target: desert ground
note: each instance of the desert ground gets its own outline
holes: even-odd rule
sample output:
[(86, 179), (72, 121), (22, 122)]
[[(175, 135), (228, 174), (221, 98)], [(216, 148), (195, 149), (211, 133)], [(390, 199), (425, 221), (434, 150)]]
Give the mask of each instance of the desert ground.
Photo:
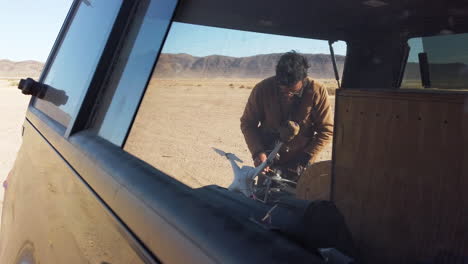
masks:
[[(21, 93), (16, 87), (18, 79), (0, 79), (0, 100), (1, 98), (0, 108), (0, 181), (3, 182), (12, 166), (21, 143), (21, 128), (25, 118), (25, 114), (30, 97), (21, 94)], [(3, 198), (4, 190), (2, 186), (0, 189), (0, 213), (1, 211), (1, 206), (3, 203)]]
[[(236, 154), (243, 162), (240, 166), (252, 166), (252, 161), (240, 129), (240, 120), (247, 98), (258, 79), (189, 79), (171, 80), (153, 79), (150, 84), (125, 147), (129, 152), (188, 185), (195, 188), (211, 184), (227, 186), (231, 183), (233, 174), (230, 164), (226, 158), (217, 153), (215, 149)], [(25, 118), (25, 114), (30, 97), (21, 94), (16, 87), (18, 79), (0, 79), (0, 97), (3, 101), (0, 105), (1, 118), (0, 127), (0, 181), (3, 182), (12, 166), (21, 143), (21, 128)], [(331, 145), (320, 154), (319, 160), (331, 160)], [(319, 80), (326, 85), (333, 88), (334, 80)], [(3, 200), (3, 188), (0, 188), (0, 211)], [(329, 97), (334, 109), (334, 96)]]
[[(233, 172), (230, 164), (227, 159), (218, 153), (215, 149), (236, 154), (239, 159), (244, 162), (238, 165), (254, 166), (240, 129), (240, 119), (250, 92), (259, 79), (180, 79), (176, 80), (160, 79), (153, 79), (150, 84), (124, 149), (193, 188), (214, 184), (226, 187), (232, 182)], [(321, 154), (318, 161), (331, 160), (331, 144)], [(319, 80), (331, 89), (335, 84), (335, 80)], [(334, 110), (334, 96), (330, 96), (331, 103)]]

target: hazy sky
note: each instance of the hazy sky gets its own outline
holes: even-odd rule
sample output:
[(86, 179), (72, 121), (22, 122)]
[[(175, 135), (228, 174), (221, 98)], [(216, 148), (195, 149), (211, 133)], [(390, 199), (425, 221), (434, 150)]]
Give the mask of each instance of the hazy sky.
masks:
[(50, 51), (73, 0), (0, 0), (0, 32), (1, 36), (0, 43), (0, 59), (8, 59), (16, 61), (23, 60), (35, 60), (44, 62)]
[[(73, 0), (0, 0), (0, 33), (2, 37), (0, 44), (0, 59), (9, 59), (14, 61), (29, 60), (34, 60), (45, 62)], [(174, 23), (163, 52), (172, 53), (186, 53), (196, 56), (204, 56), (213, 54), (240, 57), (260, 54), (285, 52), (293, 49), (303, 53), (329, 53), (327, 42), (307, 39), (271, 35), (240, 31), (215, 28), (178, 23)], [(344, 55), (346, 51), (346, 46), (342, 41), (334, 44), (336, 54)]]
[[(197, 56), (203, 56), (216, 54), (237, 57), (271, 53), (280, 53), (289, 51), (293, 49), (302, 53), (329, 53), (328, 41), (281, 36), (226, 29), (179, 23), (174, 23), (172, 26), (164, 47), (163, 52), (170, 53), (186, 53)], [(337, 41), (334, 45), (335, 54), (345, 55), (346, 51), (346, 43)]]

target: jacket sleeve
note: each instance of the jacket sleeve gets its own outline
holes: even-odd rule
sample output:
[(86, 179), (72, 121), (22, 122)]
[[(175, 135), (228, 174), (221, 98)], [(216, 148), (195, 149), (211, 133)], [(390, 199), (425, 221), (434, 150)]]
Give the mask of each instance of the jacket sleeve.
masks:
[(264, 111), (263, 102), (260, 89), (257, 84), (252, 91), (247, 102), (244, 112), (240, 119), (240, 123), (241, 130), (244, 136), (246, 143), (253, 158), (259, 153), (264, 151), (264, 148), (261, 137), (261, 133), (259, 125), (264, 119)]
[(323, 149), (324, 147), (332, 141), (333, 133), (333, 115), (330, 102), (328, 98), (328, 94), (326, 89), (321, 84), (317, 92), (314, 96), (313, 102), (314, 104), (311, 113), (312, 122), (315, 124), (316, 133), (311, 141), (306, 147), (305, 152), (310, 155), (309, 163), (313, 163), (317, 159), (318, 155)]

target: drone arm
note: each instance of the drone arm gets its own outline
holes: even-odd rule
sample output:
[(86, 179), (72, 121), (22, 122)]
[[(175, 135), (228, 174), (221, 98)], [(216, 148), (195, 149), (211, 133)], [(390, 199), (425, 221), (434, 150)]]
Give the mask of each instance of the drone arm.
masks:
[(272, 151), (268, 156), (266, 161), (265, 161), (257, 167), (255, 169), (253, 177), (254, 178), (259, 174), (268, 166), (272, 164), (273, 159), (274, 159), (281, 148), (283, 144), (283, 142), (277, 142), (274, 149)]

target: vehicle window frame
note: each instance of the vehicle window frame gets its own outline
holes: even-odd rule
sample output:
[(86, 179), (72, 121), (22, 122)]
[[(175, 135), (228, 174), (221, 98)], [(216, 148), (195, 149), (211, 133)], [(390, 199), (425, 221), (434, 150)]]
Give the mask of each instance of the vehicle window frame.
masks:
[[(34, 110), (35, 113), (40, 112), (42, 113), (41, 117), (49, 119), (58, 124), (62, 129), (55, 131), (65, 138), (69, 138), (73, 132), (77, 132), (78, 128), (84, 128), (80, 125), (86, 118), (83, 113), (84, 109), (90, 105), (94, 104), (95, 100), (91, 95), (95, 90), (100, 90), (103, 83), (102, 81), (107, 74), (108, 63), (115, 56), (117, 43), (122, 37), (122, 30), (126, 27), (122, 27), (122, 23), (126, 24), (129, 19), (128, 15), (134, 6), (142, 0), (138, 1), (123, 1), (119, 7), (114, 21), (113, 21), (109, 35), (105, 40), (103, 49), (99, 56), (96, 68), (91, 75), (91, 80), (88, 86), (83, 88), (82, 94), (77, 102), (77, 110), (71, 118), (69, 123), (65, 126), (52, 117), (54, 114), (61, 111), (57, 108), (51, 108), (49, 112), (45, 112), (35, 107), (35, 103), (38, 98), (33, 96), (30, 101), (28, 107)], [(45, 65), (40, 77), (39, 82), (43, 84), (47, 76), (64, 41), (71, 26), (75, 20), (75, 16), (79, 8), (81, 0), (75, 0), (73, 2), (46, 61)]]
[[(440, 87), (425, 87), (423, 82), (423, 78), (421, 75), (421, 67), (419, 59), (414, 62), (410, 62), (410, 55), (417, 56), (418, 53), (413, 54), (412, 51), (413, 46), (409, 44), (411, 40), (416, 40), (421, 42), (421, 48), (420, 52), (425, 53), (427, 57), (427, 52), (424, 48), (423, 41), (427, 38), (434, 38), (447, 36), (466, 35), (468, 36), (468, 32), (455, 32), (455, 33), (443, 35), (421, 36), (411, 37), (406, 40), (406, 42), (409, 48), (408, 53), (405, 60), (403, 61), (401, 79), (398, 88), (404, 91), (419, 91), (423, 90), (435, 92), (436, 91), (447, 93), (452, 93), (467, 92), (468, 88)], [(409, 85), (404, 83), (406, 77), (407, 71), (407, 67), (409, 63), (415, 63), (417, 67), (416, 73), (418, 77), (414, 80), (418, 81), (419, 86), (415, 86)], [(429, 60), (428, 66), (430, 71), (431, 63)]]
[[(97, 99), (94, 100), (87, 115), (83, 114), (80, 119), (81, 123), (67, 131), (68, 136), (81, 130), (90, 130), (92, 133), (101, 138), (107, 140), (105, 137), (98, 134), (99, 130), (95, 129), (101, 126), (105, 118), (105, 115), (99, 123), (96, 122), (96, 115), (101, 114), (100, 112), (104, 110), (109, 111), (110, 105), (106, 106), (100, 105), (101, 101), (102, 100), (110, 96), (110, 101), (114, 100), (114, 96), (118, 89), (118, 84), (114, 91), (106, 91), (106, 87), (102, 87), (102, 88), (97, 95)], [(151, 79), (151, 77), (157, 64), (168, 35), (170, 31), (176, 15), (181, 2), (180, 0), (169, 0), (174, 2), (174, 7), (166, 30), (163, 37), (158, 51), (155, 55), (154, 61), (151, 62), (151, 69), (147, 77), (144, 85), (141, 91), (141, 93), (136, 100), (138, 101), (130, 119), (128, 121), (128, 125), (121, 143), (118, 147), (123, 149), (134, 122), (135, 120)], [(103, 82), (107, 86), (110, 79), (124, 73), (115, 72), (113, 68), (115, 65), (112, 64), (110, 68)], [(118, 59), (122, 54), (122, 47), (120, 47), (115, 53), (113, 59), (113, 63), (116, 63)], [(121, 44), (126, 45), (123, 43), (127, 40), (128, 32), (123, 32), (120, 36)], [(127, 18), (129, 20), (128, 25), (130, 25), (135, 17)], [(150, 5), (152, 1), (156, 1), (154, 0), (148, 0)], [(141, 23), (139, 30), (144, 26)], [(125, 69), (126, 65), (123, 65), (123, 72)], [(138, 38), (137, 34), (136, 38)]]
[(133, 12), (140, 2), (147, 0), (127, 1), (124, 0), (114, 22), (113, 26), (93, 75), (90, 84), (80, 100), (78, 110), (72, 118), (63, 137), (68, 138), (73, 134), (86, 129), (90, 117), (95, 106), (98, 102), (97, 97), (100, 92), (105, 89), (106, 82), (110, 75), (112, 75), (114, 65), (121, 52), (120, 47), (127, 37), (126, 31), (128, 26), (135, 18)]
[[(63, 23), (56, 38), (49, 54), (44, 65), (44, 67), (39, 78), (39, 83), (43, 83), (48, 74), (51, 67), (55, 60), (57, 54), (62, 44), (74, 19), (79, 6), (80, 0), (74, 0), (72, 3)], [(53, 121), (54, 125), (56, 122), (57, 126), (55, 127), (61, 127), (60, 131), (56, 130), (61, 135), (65, 134), (66, 128), (52, 117), (50, 113), (45, 113), (34, 106), (38, 98), (36, 97), (32, 97), (28, 104), (28, 108), (33, 110), (33, 112), (41, 112), (42, 116), (47, 118), (49, 121)], [(58, 109), (53, 109), (54, 113), (60, 112)]]
[[(39, 79), (39, 82), (42, 83), (48, 74), (51, 66), (52, 65), (61, 46), (64, 40), (73, 21), (79, 5), (80, 0), (74, 0), (70, 8), (62, 26), (49, 54)], [(37, 98), (33, 98), (34, 99), (30, 101), (32, 105)]]

